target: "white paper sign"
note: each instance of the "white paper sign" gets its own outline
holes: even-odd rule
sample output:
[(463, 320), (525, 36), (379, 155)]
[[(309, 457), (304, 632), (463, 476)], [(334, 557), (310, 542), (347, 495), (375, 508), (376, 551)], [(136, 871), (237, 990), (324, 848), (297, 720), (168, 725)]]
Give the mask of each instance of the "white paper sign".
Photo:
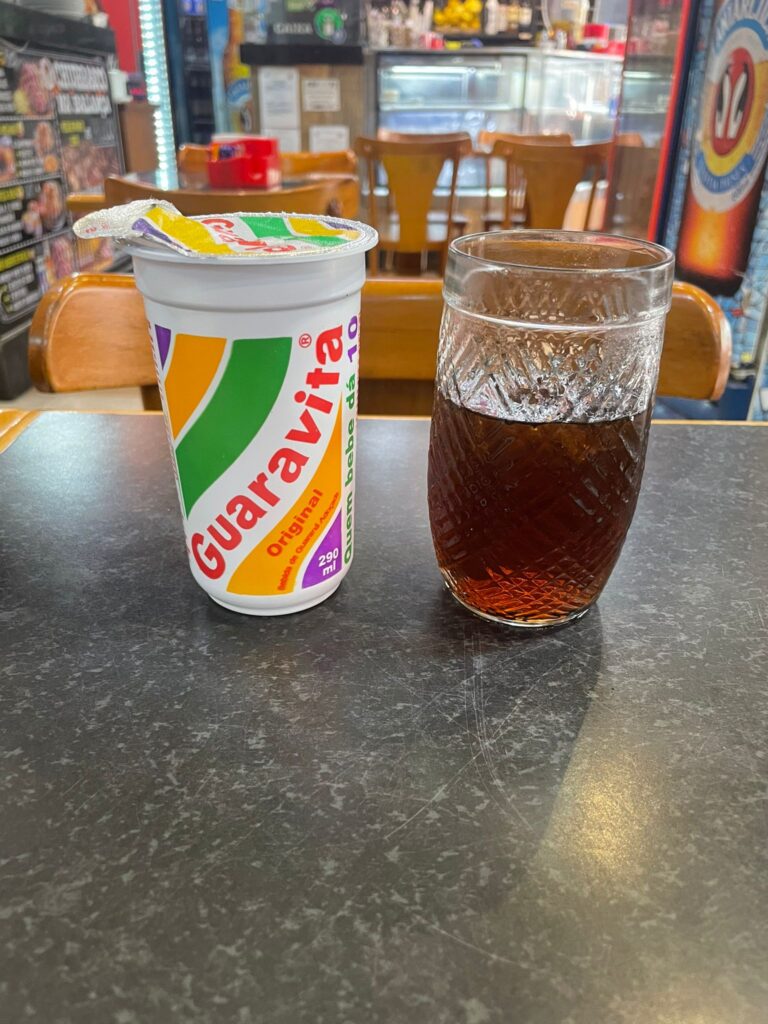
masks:
[(300, 129), (273, 129), (269, 131), (269, 135), (277, 139), (279, 148), (282, 153), (293, 153), (301, 151), (301, 136)]
[(272, 129), (300, 128), (299, 96), (298, 86), (299, 76), (296, 68), (273, 67), (263, 67), (258, 69), (258, 83), (260, 126), (265, 133)]
[(310, 152), (324, 152), (339, 151), (348, 149), (350, 144), (350, 137), (349, 128), (345, 125), (311, 125), (309, 129), (309, 146)]
[(340, 80), (336, 78), (304, 78), (301, 83), (302, 93), (302, 107), (305, 112), (336, 112), (341, 110)]

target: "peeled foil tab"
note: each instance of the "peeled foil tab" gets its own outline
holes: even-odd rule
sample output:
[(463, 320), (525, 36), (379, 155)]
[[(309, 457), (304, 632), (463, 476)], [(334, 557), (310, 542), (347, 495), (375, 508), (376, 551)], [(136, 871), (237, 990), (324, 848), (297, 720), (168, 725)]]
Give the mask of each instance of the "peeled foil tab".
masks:
[(80, 238), (108, 237), (154, 249), (166, 248), (186, 256), (217, 256), (251, 258), (285, 256), (339, 252), (365, 251), (376, 245), (377, 235), (373, 229), (359, 222), (306, 214), (272, 213), (237, 213), (185, 218), (172, 204), (162, 200), (139, 200), (88, 214), (75, 222), (73, 231)]

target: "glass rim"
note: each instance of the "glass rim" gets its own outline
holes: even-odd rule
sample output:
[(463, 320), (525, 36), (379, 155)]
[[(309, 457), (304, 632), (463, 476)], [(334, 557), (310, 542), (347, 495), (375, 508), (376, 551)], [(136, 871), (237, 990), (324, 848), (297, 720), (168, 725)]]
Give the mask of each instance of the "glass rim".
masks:
[[(571, 230), (514, 228), (497, 231), (484, 231), (463, 235), (453, 240), (449, 246), (449, 256), (458, 256), (488, 267), (501, 267), (528, 273), (603, 275), (626, 274), (640, 274), (662, 270), (674, 265), (674, 253), (665, 246), (632, 236), (592, 231), (575, 231)], [(523, 237), (533, 241), (556, 242), (589, 243), (607, 248), (614, 242), (625, 243), (640, 247), (658, 258), (642, 266), (608, 267), (549, 266), (542, 263), (523, 263), (512, 261), (507, 262), (470, 253), (459, 247), (463, 243), (482, 238), (500, 240)]]

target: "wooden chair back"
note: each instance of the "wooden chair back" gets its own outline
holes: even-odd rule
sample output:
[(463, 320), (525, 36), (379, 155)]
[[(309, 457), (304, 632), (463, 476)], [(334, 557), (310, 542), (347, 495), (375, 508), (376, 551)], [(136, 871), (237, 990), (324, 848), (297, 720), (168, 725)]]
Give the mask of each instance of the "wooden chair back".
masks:
[[(423, 252), (428, 246), (428, 216), (433, 203), (433, 195), (439, 176), (446, 161), (451, 163), (451, 179), (448, 201), (445, 237), (440, 243), (441, 267), (444, 268), (450, 237), (450, 227), (455, 216), (456, 189), (459, 165), (462, 158), (471, 152), (472, 145), (470, 136), (465, 133), (458, 133), (450, 138), (430, 136), (410, 139), (384, 140), (378, 138), (358, 137), (355, 152), (366, 161), (368, 189), (368, 221), (376, 229), (378, 222), (376, 198), (377, 167), (381, 165), (384, 169), (393, 206), (398, 217), (399, 229), (398, 237), (386, 243), (394, 251), (412, 253)], [(377, 258), (375, 249), (370, 259), (370, 273), (376, 274)]]
[(481, 130), (477, 136), (477, 143), (480, 150), (491, 153), (494, 145), (497, 141), (535, 145), (573, 145), (573, 136), (568, 132), (545, 132), (528, 134)]
[(376, 136), (379, 140), (384, 141), (413, 143), (420, 142), (442, 142), (446, 143), (459, 142), (465, 142), (468, 137), (468, 133), (464, 132), (436, 133), (420, 133), (402, 132), (386, 129), (379, 129)]
[(323, 214), (330, 212), (341, 213), (339, 194), (340, 179), (330, 178), (321, 178), (306, 185), (270, 190), (165, 190), (145, 183), (117, 177), (107, 177), (105, 181), (105, 199), (107, 207), (139, 199), (164, 199), (170, 202), (183, 214), (189, 216), (238, 212), (277, 212)]
[[(496, 142), (519, 143), (523, 145), (573, 145), (573, 136), (569, 133), (541, 133), (528, 135), (485, 130), (481, 130), (477, 135), (478, 155), (484, 157), (485, 181), (485, 190), (483, 210), (484, 219), (487, 228), (491, 210), (491, 165), (495, 155), (493, 151)], [(505, 194), (501, 227), (508, 228), (512, 227), (515, 210), (520, 214), (519, 218), (524, 224), (529, 218), (524, 214), (526, 182), (522, 171), (508, 158), (504, 158), (505, 170)]]
[(302, 151), (280, 153), (281, 168), (283, 176), (287, 178), (319, 173), (344, 174), (353, 175), (357, 173), (358, 163), (356, 154), (351, 150), (342, 150), (313, 153)]
[(674, 282), (671, 307), (666, 321), (657, 393), (669, 397), (717, 400), (723, 393), (727, 383), (731, 364), (732, 344), (730, 325), (718, 303), (704, 290), (686, 282)]
[[(63, 280), (43, 295), (30, 327), (30, 371), (35, 385), (42, 391), (67, 392), (87, 389), (142, 386), (146, 407), (157, 407), (154, 368), (142, 299), (130, 275), (79, 274)], [(364, 413), (411, 414), (430, 413), (442, 303), (442, 281), (426, 279), (380, 278), (366, 281), (362, 297), (362, 325), (360, 410)], [(665, 332), (658, 391), (662, 395), (699, 399), (717, 399), (724, 391), (730, 363), (731, 339), (727, 320), (715, 301), (696, 286), (676, 282)]]
[(68, 392), (136, 386), (141, 388), (144, 408), (160, 408), (147, 322), (142, 301), (131, 275), (84, 273), (64, 278), (45, 293), (35, 312), (29, 332), (29, 363), (32, 380), (39, 390), (49, 392)]
[(605, 172), (612, 143), (597, 143), (574, 145), (510, 142), (500, 139), (495, 142), (492, 153), (515, 167), (525, 177), (530, 228), (562, 228), (566, 210), (577, 185), (586, 179), (593, 183), (586, 213), (585, 223), (589, 223), (596, 185)]
[(177, 151), (177, 164), (180, 181), (183, 187), (202, 188), (206, 187), (208, 182), (207, 166), (208, 160), (208, 146), (196, 144), (182, 144)]

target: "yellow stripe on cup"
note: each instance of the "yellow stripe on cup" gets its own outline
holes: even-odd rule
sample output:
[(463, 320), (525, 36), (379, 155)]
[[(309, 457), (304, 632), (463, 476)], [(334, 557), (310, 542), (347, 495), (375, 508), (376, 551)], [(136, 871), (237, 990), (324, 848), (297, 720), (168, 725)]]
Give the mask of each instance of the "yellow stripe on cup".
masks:
[(185, 334), (178, 334), (175, 339), (171, 364), (165, 379), (164, 386), (169, 418), (173, 437), (176, 438), (205, 395), (216, 373), (225, 347), (226, 339)]
[[(341, 407), (339, 407), (334, 428), (322, 460), (308, 486), (286, 515), (262, 541), (240, 564), (231, 578), (227, 590), (232, 594), (267, 596), (289, 593), (294, 589), (296, 576), (310, 552), (331, 523), (340, 501), (341, 472)], [(301, 532), (290, 534), (295, 523), (302, 526)]]
[(177, 213), (172, 214), (156, 206), (145, 215), (145, 219), (153, 223), (166, 235), (185, 246), (194, 253), (209, 255), (231, 255), (232, 251), (228, 245), (215, 241), (206, 227), (197, 221)]
[(322, 222), (312, 218), (303, 218), (299, 216), (290, 215), (285, 218), (291, 229), (298, 236), (342, 238), (353, 242), (360, 233), (355, 230), (342, 229), (327, 225)]

